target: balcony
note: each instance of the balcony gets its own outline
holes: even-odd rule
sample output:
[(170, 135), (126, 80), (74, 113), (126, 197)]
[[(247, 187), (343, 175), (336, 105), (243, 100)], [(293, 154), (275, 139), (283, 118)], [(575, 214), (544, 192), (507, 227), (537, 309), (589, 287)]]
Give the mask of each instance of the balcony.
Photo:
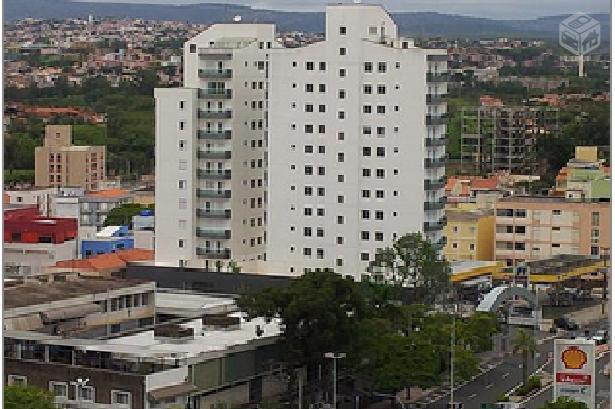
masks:
[(424, 232), (430, 232), (439, 231), (443, 229), (445, 225), (445, 223), (441, 222), (425, 222), (423, 228)]
[(231, 196), (231, 190), (229, 189), (225, 190), (207, 189), (197, 189), (197, 197), (206, 198), (230, 198)]
[(199, 179), (214, 180), (227, 180), (231, 178), (231, 170), (215, 170), (197, 169), (197, 175)]
[(446, 158), (444, 155), (443, 157), (435, 158), (426, 158), (424, 161), (425, 168), (434, 168), (441, 167), (445, 166), (446, 162)]
[(449, 76), (447, 72), (442, 72), (444, 73), (427, 73), (426, 76), (426, 81), (429, 82), (446, 82), (449, 80)]
[(201, 48), (199, 51), (199, 55), (201, 59), (206, 60), (231, 60), (232, 54), (228, 52), (223, 52), (219, 50), (215, 49)]
[(429, 104), (436, 104), (445, 103), (447, 98), (447, 94), (427, 94), (426, 97), (426, 103)]
[(212, 248), (196, 247), (196, 255), (203, 256), (210, 259), (230, 259), (231, 254), (230, 249), (220, 249)]
[(424, 202), (424, 210), (429, 211), (443, 210), (445, 207), (446, 201), (446, 197), (445, 199), (444, 197), (437, 201), (432, 201)]
[(232, 78), (232, 70), (230, 69), (203, 69), (199, 70), (199, 77), (207, 79), (207, 78), (218, 79), (225, 79)]
[(232, 90), (230, 89), (204, 88), (206, 89), (199, 89), (198, 94), (199, 98), (212, 99), (230, 99), (232, 96)]
[(448, 143), (448, 138), (445, 134), (444, 136), (437, 138), (426, 138), (425, 141), (425, 146), (428, 147), (433, 147), (444, 146)]
[(231, 239), (231, 230), (215, 229), (206, 229), (196, 228), (196, 236), (201, 238), (212, 239)]
[(231, 209), (216, 210), (206, 209), (196, 208), (196, 216), (200, 218), (223, 219), (227, 219), (231, 218)]
[(222, 131), (200, 130), (198, 132), (198, 138), (200, 139), (223, 140), (230, 140), (232, 135), (232, 134), (231, 130)]
[(227, 119), (232, 117), (232, 110), (211, 111), (199, 110), (198, 115), (199, 118), (206, 119)]
[(446, 179), (444, 176), (443, 178), (434, 180), (424, 180), (424, 189), (427, 190), (438, 190), (444, 188), (446, 184)]
[(447, 124), (448, 120), (448, 115), (447, 113), (444, 113), (440, 114), (426, 115), (426, 125), (443, 125)]
[(230, 159), (231, 157), (231, 151), (207, 151), (199, 150), (196, 156), (200, 159)]

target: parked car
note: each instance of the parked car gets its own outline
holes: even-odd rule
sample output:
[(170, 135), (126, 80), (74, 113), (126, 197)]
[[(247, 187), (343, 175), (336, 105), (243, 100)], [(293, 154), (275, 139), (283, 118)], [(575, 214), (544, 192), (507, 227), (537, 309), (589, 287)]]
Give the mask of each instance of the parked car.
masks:
[(592, 338), (595, 342), (596, 345), (600, 345), (608, 343), (609, 339), (608, 330), (598, 330)]
[(554, 322), (555, 327), (561, 329), (569, 331), (578, 331), (579, 327), (579, 325), (566, 316), (562, 316), (555, 319)]

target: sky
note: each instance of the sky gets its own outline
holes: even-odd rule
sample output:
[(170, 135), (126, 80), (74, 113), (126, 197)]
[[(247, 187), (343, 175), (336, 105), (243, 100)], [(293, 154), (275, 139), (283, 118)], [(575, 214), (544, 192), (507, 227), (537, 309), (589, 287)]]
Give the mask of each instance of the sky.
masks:
[[(373, 0), (365, 2), (382, 4), (390, 11), (431, 11), (443, 13), (499, 19), (533, 19), (537, 17), (570, 14), (577, 12), (594, 13), (598, 12), (605, 13), (610, 12), (610, 0)], [(239, 0), (216, 0), (212, 1), (200, 0), (84, 0), (88, 1), (162, 4), (226, 3), (249, 5), (254, 8), (293, 11), (323, 11), (325, 5), (337, 0), (258, 0), (253, 1)], [(343, 0), (344, 3), (351, 0)]]

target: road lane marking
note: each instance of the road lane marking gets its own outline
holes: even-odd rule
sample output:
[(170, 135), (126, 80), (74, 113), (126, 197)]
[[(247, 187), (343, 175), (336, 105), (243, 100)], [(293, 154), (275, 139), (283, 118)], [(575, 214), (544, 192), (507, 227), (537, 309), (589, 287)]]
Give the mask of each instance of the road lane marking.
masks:
[(510, 374), (511, 373), (507, 372), (502, 375), (502, 379), (504, 379), (510, 375)]
[(489, 384), (485, 386), (487, 387), (484, 388), (489, 389), (495, 385), (492, 383)]

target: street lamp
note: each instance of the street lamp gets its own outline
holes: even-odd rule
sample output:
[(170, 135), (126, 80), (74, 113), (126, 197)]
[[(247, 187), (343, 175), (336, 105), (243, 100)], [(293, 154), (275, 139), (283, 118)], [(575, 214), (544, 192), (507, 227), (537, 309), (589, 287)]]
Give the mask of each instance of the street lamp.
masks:
[(333, 409), (336, 409), (337, 401), (337, 367), (336, 363), (337, 359), (342, 359), (346, 357), (346, 353), (340, 353), (328, 352), (324, 354), (324, 358), (333, 359)]

